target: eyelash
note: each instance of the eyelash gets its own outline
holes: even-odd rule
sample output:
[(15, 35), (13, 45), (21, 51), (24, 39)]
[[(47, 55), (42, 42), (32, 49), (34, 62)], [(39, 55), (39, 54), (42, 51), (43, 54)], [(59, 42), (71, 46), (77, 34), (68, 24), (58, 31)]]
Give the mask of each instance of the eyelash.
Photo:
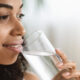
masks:
[(7, 19), (9, 15), (3, 15), (5, 16), (0, 16), (0, 20), (3, 20)]
[[(0, 16), (0, 20), (5, 20), (10, 16), (8, 15), (3, 15), (5, 16)], [(22, 19), (23, 16), (24, 18), (24, 14), (22, 13), (18, 15), (17, 18)]]
[(18, 15), (17, 18), (22, 19), (22, 17), (26, 16), (22, 13)]

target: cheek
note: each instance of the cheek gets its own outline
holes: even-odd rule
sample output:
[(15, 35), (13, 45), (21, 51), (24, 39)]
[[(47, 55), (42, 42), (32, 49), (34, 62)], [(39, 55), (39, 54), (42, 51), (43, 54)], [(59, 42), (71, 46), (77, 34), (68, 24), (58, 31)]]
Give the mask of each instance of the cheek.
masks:
[(9, 35), (9, 31), (7, 29), (1, 28), (0, 29), (0, 44), (1, 46), (3, 42), (4, 43), (8, 37), (7, 36)]

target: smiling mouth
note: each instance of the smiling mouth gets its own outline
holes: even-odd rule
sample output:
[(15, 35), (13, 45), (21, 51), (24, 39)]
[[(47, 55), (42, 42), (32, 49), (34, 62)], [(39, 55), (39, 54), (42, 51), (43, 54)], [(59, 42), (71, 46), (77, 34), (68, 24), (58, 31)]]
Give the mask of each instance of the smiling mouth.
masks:
[(3, 47), (12, 47), (17, 48), (22, 45), (18, 44), (12, 45), (7, 44), (3, 44)]
[(23, 48), (22, 44), (3, 44), (3, 48), (4, 47), (10, 50), (20, 53), (23, 49)]

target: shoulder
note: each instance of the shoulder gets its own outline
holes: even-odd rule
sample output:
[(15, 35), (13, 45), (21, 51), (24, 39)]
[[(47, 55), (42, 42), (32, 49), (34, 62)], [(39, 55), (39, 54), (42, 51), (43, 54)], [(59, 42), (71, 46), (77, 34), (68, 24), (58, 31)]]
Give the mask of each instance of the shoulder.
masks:
[(39, 78), (34, 74), (30, 72), (25, 72), (24, 75), (24, 80), (39, 80)]

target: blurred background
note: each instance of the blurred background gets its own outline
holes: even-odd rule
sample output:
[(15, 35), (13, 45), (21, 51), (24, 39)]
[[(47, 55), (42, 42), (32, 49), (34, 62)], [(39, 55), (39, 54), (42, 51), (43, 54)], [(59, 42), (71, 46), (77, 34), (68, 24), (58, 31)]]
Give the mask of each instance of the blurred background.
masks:
[(24, 7), (23, 11), (25, 15), (25, 16), (22, 21), (25, 28), (27, 32), (27, 35), (38, 30), (40, 30), (44, 31), (48, 38), (51, 42), (55, 48), (59, 48), (67, 55), (69, 59), (77, 63), (77, 68), (80, 69), (80, 0), (23, 0), (24, 2)]

